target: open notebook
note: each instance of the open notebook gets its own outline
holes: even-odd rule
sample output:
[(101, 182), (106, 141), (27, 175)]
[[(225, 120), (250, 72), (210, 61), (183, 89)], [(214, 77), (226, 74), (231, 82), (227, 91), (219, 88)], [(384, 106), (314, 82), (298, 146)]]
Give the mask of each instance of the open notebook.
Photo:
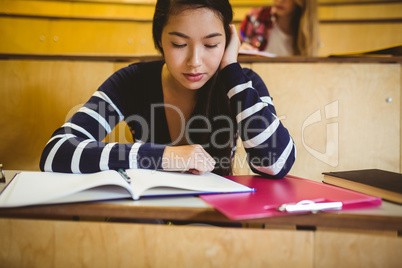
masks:
[(141, 169), (131, 169), (126, 171), (131, 180), (129, 184), (117, 171), (111, 170), (88, 174), (75, 174), (44, 172), (22, 172), (16, 175), (3, 191), (0, 193), (0, 207), (15, 207), (35, 205), (92, 201), (107, 200), (123, 198), (131, 198), (137, 201), (140, 197), (151, 196), (190, 195), (217, 193), (249, 192), (255, 190), (218, 175), (211, 173), (206, 173), (202, 175), (196, 175), (185, 173), (160, 171)]

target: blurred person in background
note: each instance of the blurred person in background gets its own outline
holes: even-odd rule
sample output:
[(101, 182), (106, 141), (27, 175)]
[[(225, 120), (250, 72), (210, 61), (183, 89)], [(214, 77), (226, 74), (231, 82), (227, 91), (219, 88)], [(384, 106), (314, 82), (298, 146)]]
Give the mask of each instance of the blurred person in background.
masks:
[(268, 52), (277, 56), (317, 56), (319, 43), (319, 35), (317, 9), (317, 4), (316, 0), (273, 0), (273, 6), (262, 7), (256, 8), (250, 11), (240, 25), (240, 38), (242, 42), (240, 50), (251, 50)]

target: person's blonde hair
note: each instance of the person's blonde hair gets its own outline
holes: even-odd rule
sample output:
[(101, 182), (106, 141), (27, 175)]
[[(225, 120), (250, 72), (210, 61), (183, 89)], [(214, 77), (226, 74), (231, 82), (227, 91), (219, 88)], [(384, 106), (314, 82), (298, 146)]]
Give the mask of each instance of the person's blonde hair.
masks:
[(317, 4), (316, 0), (295, 0), (296, 5), (298, 6), (300, 10), (299, 19), (296, 26), (297, 28), (297, 36), (295, 41), (294, 39), (294, 51), (296, 55), (307, 56), (317, 56), (318, 52), (319, 42), (319, 30), (317, 10)]

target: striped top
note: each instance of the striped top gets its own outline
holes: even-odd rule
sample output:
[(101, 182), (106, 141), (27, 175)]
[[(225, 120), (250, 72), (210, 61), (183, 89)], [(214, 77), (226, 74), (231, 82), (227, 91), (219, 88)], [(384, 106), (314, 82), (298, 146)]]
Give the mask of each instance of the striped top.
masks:
[[(62, 126), (56, 130), (44, 148), (40, 162), (41, 171), (48, 171), (74, 173), (88, 173), (111, 169), (147, 168), (152, 169), (162, 169), (162, 158), (165, 147), (171, 143), (170, 136), (163, 103), (163, 96), (161, 76), (163, 61), (132, 64), (118, 71), (106, 80), (92, 96), (87, 103)], [(232, 113), (232, 118), (237, 124), (238, 133), (243, 142), (250, 167), (256, 173), (269, 175), (280, 178), (286, 175), (295, 161), (296, 151), (294, 143), (287, 130), (282, 124), (276, 115), (272, 100), (265, 85), (260, 77), (250, 69), (242, 68), (238, 63), (234, 63), (221, 70), (219, 75), (225, 86), (230, 103)], [(119, 122), (125, 120), (133, 134), (134, 143), (108, 143), (102, 142), (105, 138)]]

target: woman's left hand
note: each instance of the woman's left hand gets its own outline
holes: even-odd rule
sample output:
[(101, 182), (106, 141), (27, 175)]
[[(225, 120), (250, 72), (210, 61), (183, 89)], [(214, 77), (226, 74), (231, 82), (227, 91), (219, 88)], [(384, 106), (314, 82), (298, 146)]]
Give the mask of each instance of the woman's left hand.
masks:
[(231, 63), (237, 62), (237, 58), (239, 49), (241, 44), (239, 39), (235, 25), (231, 24), (230, 27), (231, 34), (229, 43), (225, 51), (221, 62), (220, 69), (221, 70)]

